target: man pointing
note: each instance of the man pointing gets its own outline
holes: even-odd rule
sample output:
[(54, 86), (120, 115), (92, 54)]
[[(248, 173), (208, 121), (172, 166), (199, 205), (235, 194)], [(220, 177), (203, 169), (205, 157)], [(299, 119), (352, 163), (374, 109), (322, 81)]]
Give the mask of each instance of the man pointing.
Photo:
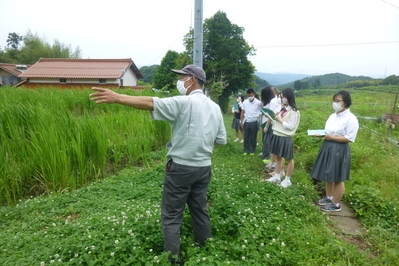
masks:
[(167, 145), (168, 149), (161, 208), (163, 234), (164, 238), (164, 251), (171, 253), (171, 262), (182, 263), (179, 256), (180, 250), (180, 229), (186, 202), (189, 208), (191, 216), (195, 242), (202, 246), (211, 233), (210, 219), (207, 208), (207, 191), (211, 176), (211, 157), (215, 144), (226, 144), (226, 133), (222, 115), (219, 106), (204, 95), (203, 88), (206, 78), (203, 69), (194, 65), (188, 65), (180, 70), (171, 70), (178, 75), (177, 88), (182, 96), (164, 98), (141, 96), (132, 96), (120, 94), (107, 89), (92, 87), (97, 92), (90, 95), (95, 103), (117, 103), (144, 110), (150, 110), (152, 119), (168, 121), (172, 124), (172, 139)]

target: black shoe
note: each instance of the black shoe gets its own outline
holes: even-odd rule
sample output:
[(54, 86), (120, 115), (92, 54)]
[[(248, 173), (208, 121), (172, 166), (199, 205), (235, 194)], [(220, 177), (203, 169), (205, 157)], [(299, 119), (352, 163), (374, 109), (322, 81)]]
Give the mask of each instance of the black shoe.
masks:
[(185, 263), (179, 258), (175, 258), (170, 255), (169, 257), (169, 261), (170, 261), (172, 265), (182, 265)]

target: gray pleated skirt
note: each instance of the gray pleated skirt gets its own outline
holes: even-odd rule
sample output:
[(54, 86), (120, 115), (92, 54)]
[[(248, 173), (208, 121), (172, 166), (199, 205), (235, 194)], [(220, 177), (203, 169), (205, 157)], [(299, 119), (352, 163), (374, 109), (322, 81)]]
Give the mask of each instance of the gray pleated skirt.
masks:
[(238, 119), (234, 117), (232, 123), (232, 129), (242, 129), (240, 125), (240, 119)]
[(351, 154), (349, 143), (341, 143), (333, 141), (329, 141), (325, 140), (322, 145), (319, 151), (314, 165), (310, 173), (311, 177), (318, 180), (329, 182), (343, 182), (349, 180), (350, 176)]
[(271, 153), (276, 155), (285, 159), (294, 159), (293, 151), (294, 147), (293, 137), (285, 137), (274, 135), (273, 134), (271, 141), (270, 147), (270, 151)]

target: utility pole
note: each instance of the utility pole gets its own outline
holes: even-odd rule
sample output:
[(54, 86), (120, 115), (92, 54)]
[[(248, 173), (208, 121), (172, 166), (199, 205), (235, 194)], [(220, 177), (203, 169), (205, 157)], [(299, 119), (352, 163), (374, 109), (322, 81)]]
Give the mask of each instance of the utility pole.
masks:
[(193, 64), (202, 68), (203, 66), (203, 0), (195, 0), (195, 4), (194, 25), (194, 37), (193, 58), (194, 60)]

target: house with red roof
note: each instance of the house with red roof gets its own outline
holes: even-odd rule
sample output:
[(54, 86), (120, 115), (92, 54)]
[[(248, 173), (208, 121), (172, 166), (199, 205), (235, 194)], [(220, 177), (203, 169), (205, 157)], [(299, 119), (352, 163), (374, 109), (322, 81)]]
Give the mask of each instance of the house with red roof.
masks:
[(95, 86), (112, 88), (129, 87), (133, 87), (137, 86), (137, 80), (144, 77), (131, 59), (59, 59), (41, 58), (41, 59), (18, 77), (25, 80), (23, 87), (33, 88), (46, 86), (66, 88), (75, 87), (91, 87)]
[(30, 65), (9, 64), (1, 63), (0, 64), (0, 86), (13, 86), (18, 83), (22, 81), (22, 79), (18, 76), (20, 75), (30, 67)]

